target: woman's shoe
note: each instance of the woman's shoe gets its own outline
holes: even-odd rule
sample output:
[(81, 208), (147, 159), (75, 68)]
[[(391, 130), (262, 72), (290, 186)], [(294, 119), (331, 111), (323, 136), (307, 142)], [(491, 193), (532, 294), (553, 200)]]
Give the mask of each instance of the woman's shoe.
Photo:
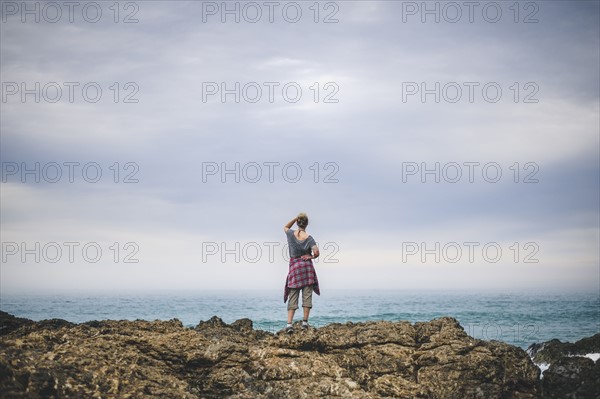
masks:
[(293, 328), (292, 326), (288, 326), (285, 328), (285, 332), (289, 334), (293, 333)]

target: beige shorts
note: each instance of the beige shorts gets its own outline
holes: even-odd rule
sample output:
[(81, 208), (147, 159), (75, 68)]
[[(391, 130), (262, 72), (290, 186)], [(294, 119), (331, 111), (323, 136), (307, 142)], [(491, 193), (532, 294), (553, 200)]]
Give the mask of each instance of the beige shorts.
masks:
[(301, 288), (289, 288), (289, 294), (287, 310), (293, 310), (298, 309), (298, 305), (299, 293), (302, 289), (302, 306), (306, 308), (312, 308), (312, 300), (313, 286), (309, 285)]

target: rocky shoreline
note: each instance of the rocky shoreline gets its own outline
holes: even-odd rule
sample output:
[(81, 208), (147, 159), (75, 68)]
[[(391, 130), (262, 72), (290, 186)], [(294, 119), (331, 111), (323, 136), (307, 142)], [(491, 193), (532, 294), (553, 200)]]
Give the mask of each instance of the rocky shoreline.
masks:
[[(314, 398), (432, 398), (436, 399), (499, 398), (599, 398), (600, 392), (598, 386), (600, 363), (584, 357), (567, 357), (572, 348), (557, 341), (530, 348), (530, 355), (520, 348), (498, 341), (484, 341), (469, 337), (455, 319), (447, 317), (414, 324), (405, 321), (393, 322), (333, 323), (318, 329), (303, 331), (297, 325), (294, 334), (273, 333), (252, 329), (252, 320), (242, 319), (228, 325), (216, 316), (189, 329), (176, 319), (165, 321), (93, 321), (77, 324), (57, 319), (35, 322), (0, 312), (0, 398)], [(598, 334), (585, 341), (581, 351), (600, 352)], [(540, 368), (534, 364), (548, 360), (550, 365), (540, 380)]]
[(600, 398), (600, 349), (600, 333), (593, 336), (582, 339), (574, 343), (564, 343), (556, 339), (544, 343), (531, 345), (527, 351), (536, 364), (543, 370), (541, 380), (543, 397), (555, 399), (568, 398)]

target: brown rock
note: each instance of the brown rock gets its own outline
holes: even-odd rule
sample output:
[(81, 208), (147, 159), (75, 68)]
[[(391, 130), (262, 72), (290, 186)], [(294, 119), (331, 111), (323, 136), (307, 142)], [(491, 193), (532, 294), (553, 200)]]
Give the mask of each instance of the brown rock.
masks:
[(245, 318), (228, 325), (216, 316), (192, 329), (184, 327), (179, 320), (161, 321), (97, 321), (74, 325), (70, 323), (22, 323), (0, 340), (0, 397), (23, 398), (96, 397), (109, 398), (138, 397), (195, 398), (311, 398), (317, 397), (370, 398), (487, 398), (539, 398), (539, 371), (523, 350), (504, 343), (480, 341), (469, 337), (455, 319), (443, 318), (424, 323), (394, 322), (338, 323), (302, 332), (298, 326), (292, 335), (253, 330), (251, 321)]

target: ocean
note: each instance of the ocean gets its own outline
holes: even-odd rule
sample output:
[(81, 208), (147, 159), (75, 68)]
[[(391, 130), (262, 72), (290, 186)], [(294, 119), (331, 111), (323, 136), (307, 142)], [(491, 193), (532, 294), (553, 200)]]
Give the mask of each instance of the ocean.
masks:
[[(497, 339), (524, 348), (533, 343), (546, 341), (555, 338), (572, 342), (600, 332), (600, 293), (507, 293), (410, 291), (330, 290), (320, 296), (314, 295), (310, 323), (317, 328), (326, 324), (378, 320), (419, 322), (445, 316), (455, 317), (468, 334), (475, 338), (487, 340)], [(284, 328), (287, 314), (281, 291), (183, 291), (177, 292), (166, 291), (150, 293), (109, 293), (29, 294), (0, 294), (0, 310), (37, 321), (44, 319), (59, 318), (74, 322), (108, 319), (148, 320), (177, 318), (186, 326), (196, 326), (200, 320), (207, 320), (215, 315), (229, 323), (241, 318), (250, 318), (254, 323), (254, 328), (275, 332)], [(302, 308), (296, 312), (295, 321), (302, 318)]]

